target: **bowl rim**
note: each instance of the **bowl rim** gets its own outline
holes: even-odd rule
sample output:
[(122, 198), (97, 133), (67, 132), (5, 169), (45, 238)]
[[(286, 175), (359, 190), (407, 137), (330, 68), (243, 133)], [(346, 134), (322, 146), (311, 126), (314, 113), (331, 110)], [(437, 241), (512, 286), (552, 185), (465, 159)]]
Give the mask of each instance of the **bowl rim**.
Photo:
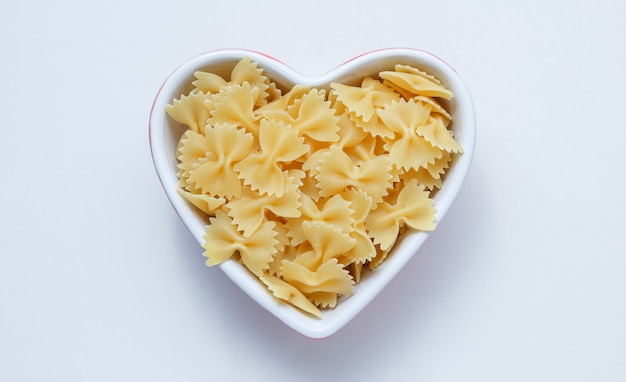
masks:
[[(243, 49), (221, 49), (204, 52), (184, 62), (169, 74), (158, 90), (151, 107), (148, 128), (149, 141), (152, 160), (160, 182), (171, 204), (183, 223), (198, 242), (203, 243), (205, 224), (176, 190), (178, 183), (175, 168), (175, 152), (170, 152), (172, 142), (167, 140), (168, 129), (172, 121), (166, 114), (164, 106), (180, 95), (180, 90), (192, 77), (195, 71), (223, 65), (231, 65), (246, 56), (257, 63), (272, 80), (283, 82), (287, 86), (300, 83), (315, 87), (326, 87), (330, 82), (338, 79), (343, 82), (363, 78), (365, 72), (377, 72), (393, 63), (414, 65), (438, 78), (455, 94), (450, 103), (456, 140), (463, 146), (464, 153), (457, 157), (448, 172), (442, 187), (435, 196), (437, 224), (442, 220), (460, 190), (468, 172), (475, 148), (476, 134), (476, 119), (472, 97), (467, 87), (456, 71), (442, 59), (427, 51), (411, 48), (386, 48), (366, 52), (346, 61), (320, 76), (312, 77), (301, 74), (276, 58), (256, 51)], [(288, 326), (306, 337), (317, 339), (326, 338), (340, 330), (368, 305), (387, 285), (416, 253), (429, 236), (429, 232), (413, 232), (401, 238), (385, 263), (375, 270), (376, 275), (365, 279), (356, 285), (354, 294), (338, 303), (335, 308), (323, 311), (322, 318), (314, 318), (275, 298), (260, 281), (235, 260), (229, 260), (219, 265), (222, 271), (252, 299)]]

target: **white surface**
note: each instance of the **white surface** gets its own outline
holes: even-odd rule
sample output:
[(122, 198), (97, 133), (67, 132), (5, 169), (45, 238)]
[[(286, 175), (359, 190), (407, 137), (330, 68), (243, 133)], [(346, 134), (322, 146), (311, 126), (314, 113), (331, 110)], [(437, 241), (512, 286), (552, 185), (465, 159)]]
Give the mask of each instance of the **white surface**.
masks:
[[(2, 130), (0, 134), (0, 167), (3, 179), (0, 196), (0, 381), (159, 381), (180, 380), (257, 381), (382, 380), (461, 381), (623, 381), (626, 377), (626, 211), (624, 173), (626, 54), (624, 47), (626, 3), (617, 1), (439, 2), (251, 2), (241, 4), (201, 1), (157, 2), (18, 1), (4, 6), (0, 16)], [(150, 157), (147, 136), (148, 112), (160, 83), (179, 63), (203, 51), (227, 46), (265, 51), (307, 75), (317, 75), (362, 52), (389, 46), (409, 46), (434, 52), (457, 68), (473, 94), (478, 120), (478, 137), (473, 165), (463, 189), (443, 222), (398, 277), (352, 322), (328, 340), (312, 341), (297, 334), (254, 303), (216, 268), (205, 268), (200, 247), (178, 219), (159, 185)]]

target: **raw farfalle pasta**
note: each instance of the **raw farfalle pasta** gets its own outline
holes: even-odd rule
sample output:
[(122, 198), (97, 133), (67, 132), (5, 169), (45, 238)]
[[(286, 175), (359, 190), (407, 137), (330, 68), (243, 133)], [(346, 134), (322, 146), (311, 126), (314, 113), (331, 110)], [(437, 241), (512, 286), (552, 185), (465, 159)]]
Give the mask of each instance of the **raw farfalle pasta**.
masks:
[(430, 121), (431, 106), (412, 99), (406, 101), (404, 99), (398, 102), (393, 102), (378, 111), (378, 114), (385, 125), (394, 132), (394, 138), (386, 141), (385, 148), (389, 153), (389, 160), (396, 168), (401, 170), (416, 169), (426, 166), (442, 156), (442, 150), (434, 146), (428, 141), (417, 133), (418, 129)]
[(211, 115), (207, 121), (207, 125), (214, 125), (219, 123), (233, 125), (241, 127), (252, 133), (256, 137), (258, 137), (259, 125), (259, 118), (253, 112), (255, 104), (255, 98), (258, 97), (258, 89), (251, 87), (249, 83), (245, 82), (241, 85), (237, 85), (227, 88), (218, 99), (218, 101), (211, 100), (206, 102)]
[(179, 194), (207, 216), (204, 250), (207, 266), (215, 265), (231, 259), (238, 261), (262, 282), (273, 296), (313, 316), (321, 317), (324, 309), (332, 309), (344, 298), (353, 294), (364, 272), (372, 272), (387, 259), (399, 237), (408, 231), (429, 231), (435, 228), (435, 207), (432, 196), (442, 187), (446, 171), (463, 149), (455, 139), (451, 129), (453, 118), (444, 106), (453, 95), (437, 78), (416, 68), (401, 64), (352, 84), (332, 83), (327, 89), (295, 84), (291, 89), (280, 89), (256, 64), (246, 57), (233, 66), (229, 78), (203, 71), (196, 72), (192, 90), (174, 100), (165, 108), (170, 117), (188, 128), (180, 138), (176, 153), (178, 161)]
[(339, 138), (337, 132), (338, 128), (337, 123), (338, 118), (335, 115), (335, 110), (330, 107), (330, 102), (325, 99), (326, 91), (314, 89), (310, 89), (307, 93), (298, 98), (284, 110), (267, 110), (262, 112), (263, 117), (283, 122), (290, 125), (299, 135), (307, 137), (312, 140), (320, 142), (336, 142)]
[(306, 241), (303, 224), (305, 222), (319, 222), (326, 223), (334, 227), (340, 228), (344, 232), (349, 232), (353, 229), (351, 227), (354, 222), (353, 216), (354, 212), (350, 207), (351, 203), (343, 199), (341, 195), (335, 195), (329, 198), (325, 198), (322, 202), (316, 202), (303, 192), (300, 196), (301, 209), (300, 207), (301, 214), (300, 218), (287, 220), (285, 226), (288, 230), (287, 234), (290, 238), (292, 245), (298, 245)]
[(260, 151), (252, 154), (235, 165), (234, 169), (238, 171), (245, 185), (249, 185), (261, 194), (283, 196), (285, 185), (286, 176), (283, 172), (282, 165), (286, 163), (290, 163), (309, 152), (309, 146), (304, 143), (304, 139), (290, 125), (286, 125), (281, 121), (263, 119), (260, 123), (259, 136)]
[(253, 136), (235, 125), (223, 124), (205, 125), (203, 135), (188, 129), (179, 142), (178, 152), (180, 176), (191, 190), (199, 190), (203, 194), (220, 197), (231, 198), (241, 196), (241, 185), (238, 175), (233, 168), (233, 164), (247, 156), (253, 143)]
[(387, 250), (391, 248), (398, 236), (400, 228), (404, 224), (414, 229), (425, 231), (429, 231), (435, 228), (433, 220), (430, 218), (435, 211), (428, 193), (423, 185), (418, 185), (416, 180), (414, 178), (402, 187), (398, 194), (396, 202), (389, 202), (385, 201), (379, 204), (378, 207), (369, 214), (365, 221), (365, 228), (373, 239), (374, 243), (380, 245), (381, 250)]
[(353, 122), (365, 132), (378, 136), (391, 138), (393, 134), (380, 120), (377, 115), (377, 110), (387, 104), (394, 100), (399, 100), (400, 95), (390, 90), (390, 88), (378, 81), (367, 76), (362, 82), (360, 86), (351, 86), (335, 83), (333, 85), (333, 91), (336, 96), (338, 101), (348, 109), (348, 114)]
[(328, 197), (336, 194), (346, 189), (361, 189), (376, 203), (382, 202), (382, 198), (387, 194), (387, 190), (391, 185), (391, 164), (388, 157), (384, 156), (379, 156), (368, 161), (363, 161), (359, 163), (354, 163), (348, 154), (341, 150), (336, 146), (332, 146), (324, 155), (320, 160), (317, 168), (318, 174), (314, 176), (318, 181), (317, 185), (320, 190), (319, 194), (323, 197)]
[(207, 226), (206, 241), (203, 246), (205, 250), (205, 256), (208, 257), (207, 265), (213, 265), (218, 264), (230, 258), (236, 253), (251, 272), (258, 276), (262, 275), (267, 268), (277, 250), (275, 247), (278, 242), (276, 239), (276, 232), (273, 230), (275, 223), (270, 221), (262, 223), (258, 229), (250, 236), (246, 237), (239, 231), (233, 223), (231, 218), (226, 215), (223, 211), (217, 210), (215, 216), (210, 218), (210, 224)]
[(438, 97), (446, 99), (451, 99), (453, 95), (452, 92), (445, 88), (437, 78), (413, 67), (397, 64), (394, 71), (384, 71), (379, 74), (384, 83), (389, 85), (399, 90), (405, 97), (409, 96), (419, 95), (431, 97)]
[[(357, 266), (355, 273), (362, 268), (360, 266), (373, 259), (377, 254), (377, 250), (365, 226), (365, 221), (372, 210), (373, 203), (372, 198), (368, 197), (363, 190), (353, 189), (345, 189), (341, 195), (344, 200), (350, 203), (350, 207), (353, 212), (352, 216), (353, 222), (348, 232), (351, 238), (355, 240), (355, 245), (349, 250), (342, 255), (342, 263), (349, 264), (353, 264)], [(360, 271), (359, 274), (354, 276), (360, 276)]]
[(166, 108), (167, 112), (176, 120), (188, 126), (193, 132), (200, 132), (206, 125), (207, 118), (209, 117), (209, 110), (203, 106), (207, 98), (205, 94), (201, 93), (192, 93), (187, 96), (183, 95), (178, 99), (174, 100), (173, 104), (167, 105)]
[(268, 212), (272, 213), (283, 218), (297, 218), (301, 216), (300, 208), (301, 204), (299, 201), (300, 197), (297, 184), (293, 183), (292, 179), (288, 179), (287, 185), (282, 196), (275, 195), (261, 195), (257, 192), (245, 186), (242, 197), (231, 200), (225, 207), (228, 211), (228, 215), (232, 217), (234, 223), (241, 232), (247, 237), (254, 233), (265, 220)]
[(213, 215), (218, 208), (225, 204), (226, 200), (227, 199), (219, 197), (211, 196), (206, 194), (194, 193), (187, 191), (180, 187), (177, 191), (181, 195), (188, 201), (201, 211), (208, 215)]

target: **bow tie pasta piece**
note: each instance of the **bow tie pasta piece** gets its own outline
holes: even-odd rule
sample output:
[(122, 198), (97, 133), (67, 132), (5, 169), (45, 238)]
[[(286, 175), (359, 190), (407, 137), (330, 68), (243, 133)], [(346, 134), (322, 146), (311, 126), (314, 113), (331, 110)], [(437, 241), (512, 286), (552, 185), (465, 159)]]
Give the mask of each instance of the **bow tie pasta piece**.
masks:
[(412, 99), (408, 101), (404, 100), (386, 105), (385, 108), (378, 111), (380, 117), (384, 124), (397, 133), (398, 137), (393, 140), (388, 140), (385, 147), (389, 152), (389, 159), (397, 168), (407, 170), (411, 168), (415, 169), (426, 166), (442, 156), (441, 151), (417, 133), (417, 129), (427, 123), (429, 119), (431, 110), (430, 106), (420, 102), (416, 102)]
[(433, 164), (428, 164), (425, 168), (421, 166), (418, 170), (411, 169), (399, 175), (399, 180), (402, 180), (406, 185), (411, 179), (415, 179), (416, 183), (422, 185), (427, 189), (431, 191), (441, 188), (443, 181), (443, 177), (446, 171), (449, 167), (452, 160), (452, 155), (446, 151), (442, 151), (442, 158), (435, 160)]
[(430, 97), (438, 97), (446, 99), (451, 99), (453, 95), (450, 91), (443, 86), (440, 81), (433, 76), (426, 74), (426, 73), (408, 66), (396, 65), (395, 71), (384, 71), (380, 73), (380, 77), (385, 81), (413, 95), (420, 95)]
[(200, 71), (197, 71), (193, 74), (196, 80), (192, 82), (193, 85), (197, 91), (208, 94), (213, 93), (217, 93), (223, 90), (226, 90), (229, 86), (228, 82), (218, 75), (217, 74)]
[(395, 72), (406, 73), (415, 74), (423, 77), (434, 83), (443, 87), (441, 81), (434, 76), (429, 74), (414, 67), (407, 65), (400, 64), (396, 64), (394, 67)]
[(325, 155), (317, 169), (318, 173), (316, 177), (320, 191), (320, 196), (325, 197), (340, 193), (344, 190), (350, 188), (361, 189), (377, 203), (381, 202), (383, 196), (387, 195), (387, 190), (391, 185), (392, 175), (390, 174), (391, 168), (387, 156), (380, 156), (368, 161), (355, 164), (348, 155), (337, 147), (333, 146)]
[(385, 104), (398, 99), (398, 95), (390, 92), (388, 88), (377, 80), (367, 77), (362, 82), (361, 86), (350, 86), (338, 83), (332, 83), (331, 87), (338, 100), (345, 105), (347, 109), (357, 117), (361, 118), (363, 122), (367, 123), (375, 114), (377, 108), (381, 107)]
[(236, 64), (231, 73), (231, 84), (242, 85), (247, 82), (252, 88), (260, 89), (254, 101), (255, 106), (260, 106), (266, 104), (269, 93), (268, 91), (270, 87), (268, 78), (263, 75), (263, 70), (259, 68), (257, 62), (252, 62), (249, 57), (245, 57)]
[(229, 77), (202, 71), (195, 72), (192, 91), (175, 99), (165, 110), (172, 118), (188, 128), (180, 138), (176, 152), (180, 195), (194, 207), (206, 214), (208, 222), (203, 245), (207, 265), (212, 266), (230, 259), (237, 260), (259, 278), (274, 296), (315, 317), (322, 317), (321, 309), (335, 308), (340, 296), (351, 296), (363, 272), (373, 271), (384, 262), (399, 237), (408, 230), (433, 230), (435, 207), (430, 196), (442, 187), (444, 176), (456, 156), (464, 153), (451, 131), (452, 117), (437, 99), (449, 99), (453, 96), (437, 78), (410, 66), (396, 65), (393, 70), (380, 71), (378, 78), (365, 77), (358, 86), (333, 83), (325, 90), (297, 84), (283, 93), (256, 63), (245, 57), (232, 68)]
[(375, 136), (388, 138), (392, 138), (394, 133), (383, 124), (377, 114), (377, 110), (381, 108), (392, 101), (400, 99), (400, 94), (379, 81), (368, 77), (364, 79), (360, 87), (355, 87), (333, 83), (331, 86), (333, 89), (331, 93), (335, 102), (335, 106), (338, 110), (338, 112), (347, 114), (354, 124), (361, 130)]
[(374, 258), (370, 260), (369, 265), (369, 269), (372, 270), (376, 269), (378, 267), (383, 264), (389, 255), (391, 251), (391, 249), (385, 250), (380, 250), (380, 248), (377, 244), (377, 254)]
[(172, 104), (169, 104), (164, 107), (166, 111), (174, 120), (187, 126), (193, 131), (197, 132), (201, 132), (206, 125), (207, 118), (209, 117), (209, 111), (203, 106), (207, 99), (207, 95), (199, 92), (187, 95), (183, 95), (178, 99), (173, 100)]
[(453, 153), (462, 153), (462, 148), (458, 142), (456, 142), (451, 131), (446, 128), (445, 123), (442, 117), (433, 117), (431, 116), (426, 124), (419, 126), (416, 130), (417, 134), (425, 139), (433, 146), (445, 151)]
[(213, 105), (214, 109), (210, 112), (211, 116), (206, 123), (212, 125), (220, 123), (225, 123), (242, 127), (256, 136), (258, 136), (259, 124), (259, 118), (253, 113), (255, 96), (258, 92), (258, 88), (253, 88), (246, 82), (241, 85), (238, 85), (231, 88), (221, 98), (221, 102), (217, 103)]
[(336, 258), (332, 258), (322, 264), (316, 270), (311, 270), (303, 266), (283, 259), (282, 268), (283, 279), (295, 287), (305, 295), (313, 293), (324, 292), (333, 293), (350, 296), (353, 292), (354, 286), (354, 281), (347, 270), (345, 270), (343, 265), (339, 263)]
[(358, 147), (369, 135), (367, 132), (360, 128), (353, 122), (348, 113), (343, 113), (338, 116), (339, 120), (337, 125), (339, 126), (338, 134), (340, 138), (336, 145), (340, 147), (344, 150), (348, 148)]
[(308, 86), (296, 84), (287, 93), (260, 107), (255, 110), (255, 114), (271, 120), (271, 114), (267, 114), (265, 113), (279, 112), (283, 112), (288, 110), (289, 106), (293, 105), (294, 101), (301, 98), (308, 93), (312, 89)]
[(263, 75), (263, 70), (259, 68), (257, 63), (251, 61), (249, 57), (245, 57), (237, 63), (231, 72), (230, 80), (228, 81), (216, 74), (202, 71), (196, 71), (194, 75), (196, 79), (192, 83), (196, 90), (206, 94), (211, 93), (218, 93), (243, 84), (247, 82), (252, 89), (256, 89), (254, 93), (254, 105), (259, 106), (266, 104), (268, 99), (280, 96), (280, 90), (277, 89), (274, 83), (270, 82), (268, 78)]
[(412, 97), (414, 101), (423, 103), (427, 104), (431, 106), (431, 116), (443, 117), (444, 125), (447, 127), (452, 119), (452, 117), (446, 109), (439, 103), (434, 99), (430, 97), (420, 96)]
[(337, 227), (327, 223), (321, 222), (306, 221), (302, 223), (303, 232), (307, 241), (311, 246), (315, 254), (313, 262), (300, 262), (296, 258), (294, 262), (304, 266), (311, 270), (317, 269), (322, 263), (345, 253), (354, 247), (356, 241), (350, 237), (349, 233), (342, 232), (341, 227)]
[(377, 137), (388, 138), (394, 138), (394, 132), (387, 127), (381, 120), (377, 112), (368, 122), (364, 122), (361, 118), (349, 112), (349, 116), (355, 124), (357, 126), (364, 131), (372, 135)]
[(224, 207), (228, 210), (228, 214), (233, 220), (233, 222), (245, 237), (250, 237), (262, 224), (266, 217), (267, 211), (271, 211), (276, 216), (282, 218), (298, 218), (301, 214), (299, 208), (301, 204), (299, 203), (300, 194), (296, 185), (289, 179), (283, 196), (271, 195), (261, 195), (247, 187), (241, 197), (235, 199), (228, 202)]
[(388, 155), (388, 152), (384, 149), (385, 141), (381, 138), (377, 136), (373, 136), (368, 134), (359, 144), (344, 148), (344, 152), (351, 158), (353, 162), (365, 162)]
[(377, 112), (368, 122), (365, 122), (360, 118), (356, 116), (349, 112), (350, 117), (354, 121), (355, 125), (362, 129), (364, 131), (374, 136), (384, 138), (394, 138), (394, 132), (387, 127), (381, 120)]
[(267, 274), (260, 277), (261, 281), (266, 285), (276, 298), (287, 302), (300, 309), (317, 317), (321, 317), (322, 315), (320, 310), (298, 289), (289, 283), (280, 278)]
[(180, 194), (193, 205), (200, 210), (206, 214), (210, 216), (214, 216), (216, 210), (220, 207), (226, 203), (226, 199), (221, 197), (215, 197), (204, 194), (193, 193), (179, 188), (177, 191)]
[(307, 295), (308, 299), (316, 305), (324, 309), (333, 308), (336, 306), (338, 299), (338, 294), (331, 292), (314, 292)]
[(210, 218), (210, 222), (204, 235), (205, 243), (203, 247), (205, 250), (204, 255), (207, 259), (206, 264), (209, 266), (219, 264), (227, 260), (237, 253), (238, 253), (243, 264), (253, 273), (258, 276), (263, 275), (263, 271), (268, 269), (269, 265), (277, 251), (275, 247), (278, 243), (274, 229), (275, 222), (265, 222), (249, 237), (244, 237), (242, 233), (237, 230), (231, 219), (222, 211), (217, 211), (215, 217)]
[(395, 242), (402, 224), (405, 224), (414, 229), (425, 231), (432, 231), (435, 227), (435, 209), (433, 206), (433, 200), (429, 198), (429, 195), (422, 185), (418, 185), (415, 179), (406, 184), (399, 193), (396, 202), (383, 202), (374, 210), (369, 215), (366, 220), (365, 225), (375, 244), (379, 244), (382, 251), (390, 249)]
[[(358, 152), (366, 151), (369, 149), (362, 147), (366, 145), (359, 144), (369, 137), (367, 133), (355, 126), (345, 113), (338, 117), (338, 121), (337, 125), (339, 128), (337, 132), (339, 137), (338, 141), (334, 143), (324, 142), (325, 143), (309, 140), (309, 145), (312, 149), (310, 153), (306, 156), (301, 166), (303, 170), (308, 172), (311, 177), (317, 175), (317, 168), (331, 146), (336, 146), (341, 150), (346, 151), (354, 147), (359, 147)], [(366, 155), (367, 159), (372, 159), (372, 155)]]
[(308, 172), (310, 177), (315, 177), (318, 173), (317, 169), (321, 162), (329, 151), (331, 147), (335, 146), (340, 150), (346, 152), (353, 162), (363, 162), (368, 161), (386, 153), (383, 148), (384, 142), (377, 137), (371, 135), (361, 129), (354, 124), (345, 113), (340, 115), (338, 125), (340, 128), (338, 132), (340, 138), (338, 142), (327, 145), (321, 145), (313, 150), (306, 158), (302, 164), (302, 169)]
[(288, 235), (291, 239), (292, 245), (298, 245), (302, 243), (306, 240), (303, 227), (303, 222), (321, 222), (329, 224), (339, 228), (344, 232), (349, 232), (352, 230), (351, 226), (355, 220), (351, 217), (354, 212), (350, 207), (350, 203), (342, 198), (341, 195), (335, 195), (330, 198), (319, 202), (319, 205), (311, 198), (307, 195), (303, 194), (300, 199), (301, 205), (300, 209), (301, 215), (298, 219), (287, 219), (285, 226), (288, 230)]
[[(312, 272), (316, 272), (322, 265), (332, 259), (337, 259), (350, 250), (356, 245), (356, 241), (348, 234), (343, 232), (338, 228), (326, 223), (318, 222), (303, 222), (303, 229), (307, 240), (304, 245), (301, 245), (302, 250), (298, 251), (297, 256), (291, 259), (285, 257), (281, 261), (281, 266), (279, 270), (281, 277), (284, 277), (285, 264), (291, 263), (304, 268)], [(338, 262), (345, 268), (345, 264)]]
[(238, 175), (233, 168), (233, 164), (247, 156), (253, 142), (253, 136), (232, 125), (224, 124), (219, 124), (214, 126), (206, 126), (203, 135), (190, 130), (185, 131), (179, 142), (178, 153), (179, 167), (183, 175), (187, 177), (186, 182), (202, 192), (213, 196), (230, 198), (241, 196), (241, 185)]
[[(282, 261), (297, 261), (306, 264), (312, 263), (316, 261), (316, 255), (310, 243), (305, 242), (300, 245), (289, 245), (284, 247), (283, 251), (278, 251), (274, 257), (274, 260), (271, 262), (268, 270), (269, 274), (282, 278)], [(277, 227), (281, 225), (277, 221)]]
[[(351, 208), (354, 212), (352, 215), (353, 221), (352, 228), (349, 232), (350, 237), (355, 240), (355, 245), (341, 256), (341, 262), (346, 265), (355, 263), (359, 264), (363, 264), (372, 259), (377, 255), (377, 251), (373, 243), (370, 239), (365, 226), (365, 221), (373, 206), (372, 198), (367, 195), (363, 190), (351, 189), (347, 189), (341, 194), (343, 199), (350, 203)], [(358, 267), (358, 271), (362, 267)]]
[(280, 269), (283, 259), (292, 260), (298, 256), (299, 247), (295, 246), (291, 246), (289, 240), (283, 242), (281, 241), (287, 237), (283, 236), (284, 232), (281, 226), (280, 221), (274, 220), (272, 221), (276, 222), (277, 239), (280, 243), (276, 246), (277, 252), (274, 256), (273, 260), (269, 264), (269, 266), (266, 272), (267, 274), (281, 278), (282, 276)]
[(338, 119), (335, 115), (335, 110), (331, 108), (330, 101), (325, 100), (325, 90), (312, 89), (300, 98), (294, 100), (293, 104), (289, 105), (285, 111), (277, 110), (267, 110), (262, 114), (266, 118), (281, 121), (292, 126), (301, 136), (305, 136), (315, 141), (322, 142), (336, 142), (339, 138), (337, 132), (339, 128), (337, 125)]
[(245, 158), (234, 167), (239, 173), (245, 185), (249, 185), (255, 190), (262, 194), (282, 196), (285, 187), (284, 182), (285, 177), (281, 165), (294, 161), (309, 151), (309, 146), (304, 144), (304, 138), (298, 136), (297, 131), (293, 130), (290, 125), (272, 120), (262, 120), (259, 132), (259, 142), (261, 151)]

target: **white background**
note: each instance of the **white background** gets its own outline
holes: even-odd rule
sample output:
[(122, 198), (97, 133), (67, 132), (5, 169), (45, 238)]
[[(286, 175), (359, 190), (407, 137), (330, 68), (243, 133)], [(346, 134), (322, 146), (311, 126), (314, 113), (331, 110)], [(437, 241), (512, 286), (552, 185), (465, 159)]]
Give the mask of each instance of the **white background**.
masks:
[[(5, 4), (0, 12), (0, 121), (0, 381), (626, 381), (626, 188), (624, 181), (626, 121), (626, 3), (622, 1), (352, 1), (266, 2), (156, 1), (17, 1)], [(302, 73), (317, 76), (360, 53), (384, 47), (412, 47), (431, 51), (451, 64), (463, 77), (474, 97), (479, 134), (473, 164), (461, 194), (437, 230), (402, 272), (361, 314), (329, 339), (315, 341), (300, 336), (254, 303), (216, 268), (206, 268), (201, 248), (182, 225), (162, 190), (151, 161), (146, 127), (153, 98), (165, 77), (182, 62), (202, 52), (220, 48), (247, 48), (273, 55)]]

